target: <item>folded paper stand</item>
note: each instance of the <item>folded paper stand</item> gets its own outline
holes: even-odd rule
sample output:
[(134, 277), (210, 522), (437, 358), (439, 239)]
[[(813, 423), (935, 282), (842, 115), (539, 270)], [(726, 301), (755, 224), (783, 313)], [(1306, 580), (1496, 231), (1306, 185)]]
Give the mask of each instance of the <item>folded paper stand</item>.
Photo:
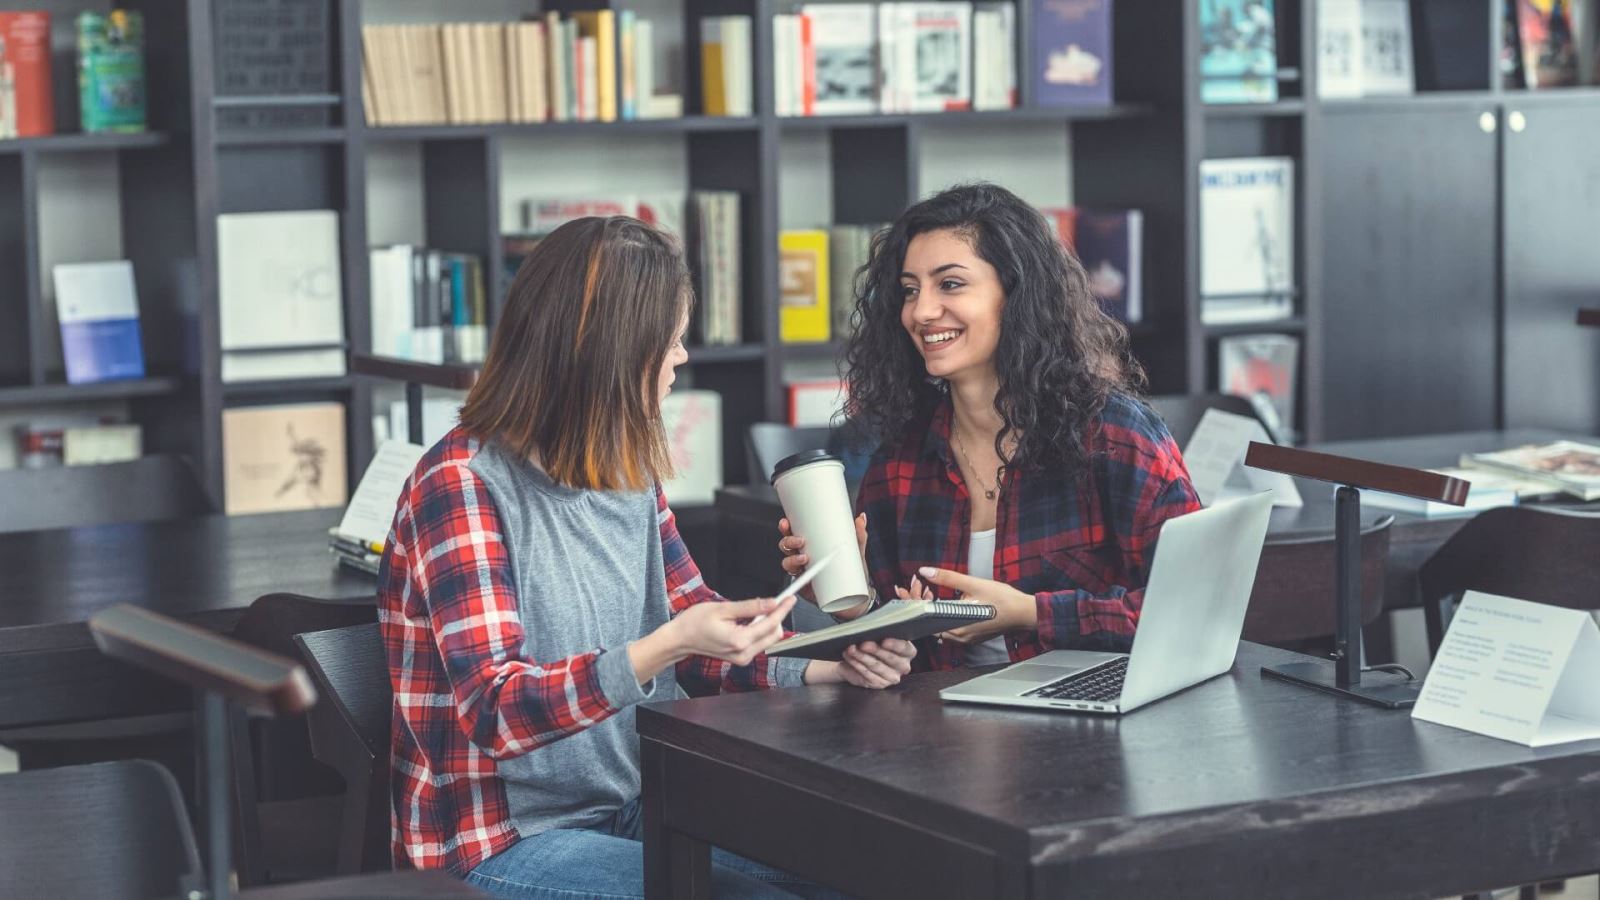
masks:
[(1362, 670), (1361, 596), (1360, 489), (1368, 489), (1411, 496), (1457, 506), (1464, 504), (1470, 484), (1466, 481), (1428, 471), (1365, 461), (1252, 441), (1244, 460), (1247, 467), (1318, 480), (1335, 484), (1335, 577), (1336, 607), (1335, 642), (1332, 665), (1319, 661), (1263, 666), (1262, 674), (1392, 709), (1411, 707), (1416, 701), (1422, 683), (1400, 675)]

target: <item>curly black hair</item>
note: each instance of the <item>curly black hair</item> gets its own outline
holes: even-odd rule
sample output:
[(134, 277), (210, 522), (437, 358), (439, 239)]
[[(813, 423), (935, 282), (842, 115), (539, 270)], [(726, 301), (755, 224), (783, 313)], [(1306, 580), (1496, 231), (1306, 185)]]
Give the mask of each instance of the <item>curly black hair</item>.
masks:
[[(844, 358), (850, 387), (845, 415), (872, 440), (894, 442), (906, 438), (944, 396), (943, 386), (927, 375), (924, 361), (901, 324), (902, 296), (900, 277), (909, 243), (919, 234), (949, 229), (959, 235), (997, 272), (1004, 291), (1000, 336), (993, 363), (1000, 383), (994, 405), (1003, 423), (995, 447), (1009, 469), (1072, 475), (1087, 464), (1085, 442), (1089, 427), (1116, 391), (1138, 396), (1146, 384), (1143, 370), (1130, 354), (1127, 327), (1103, 311), (1091, 292), (1085, 268), (1059, 241), (1040, 212), (1006, 189), (990, 183), (971, 183), (950, 188), (909, 207), (892, 226), (874, 235), (867, 264), (855, 274), (854, 328)], [(1009, 460), (1003, 446), (1012, 434), (1017, 442)]]

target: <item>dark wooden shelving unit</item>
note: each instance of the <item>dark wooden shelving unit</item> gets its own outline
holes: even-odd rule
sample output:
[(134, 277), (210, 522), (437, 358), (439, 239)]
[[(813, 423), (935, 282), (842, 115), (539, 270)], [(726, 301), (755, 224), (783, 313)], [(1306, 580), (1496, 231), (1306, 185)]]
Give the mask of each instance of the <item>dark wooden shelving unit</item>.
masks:
[[(1600, 410), (1600, 353), (1589, 330), (1572, 327), (1575, 284), (1595, 296), (1600, 255), (1575, 250), (1571, 242), (1600, 232), (1600, 209), (1579, 209), (1582, 192), (1570, 189), (1600, 167), (1600, 89), (1509, 91), (1497, 87), (1492, 48), (1499, 46), (1498, 0), (1461, 0), (1482, 8), (1484, 26), (1457, 41), (1482, 72), (1447, 91), (1420, 70), (1416, 96), (1339, 101), (1316, 100), (1314, 1), (1278, 0), (1279, 64), (1302, 73), (1276, 104), (1205, 105), (1200, 101), (1198, 4), (1190, 0), (1147, 0), (1115, 4), (1115, 105), (1064, 109), (1039, 107), (1033, 91), (1032, 5), (1017, 2), (1020, 108), (1002, 111), (778, 118), (773, 110), (771, 3), (685, 0), (680, 78), (686, 117), (643, 121), (369, 127), (364, 121), (359, 34), (364, 15), (383, 16), (382, 3), (331, 0), (330, 37), (335, 56), (324, 127), (218, 131), (215, 112), (239, 103), (215, 94), (210, 0), (143, 1), (163, 26), (148, 33), (151, 132), (133, 135), (73, 135), (0, 142), (0, 385), (2, 406), (124, 397), (134, 404), (152, 451), (188, 453), (220, 498), (223, 469), (221, 419), (226, 406), (334, 395), (346, 402), (351, 476), (360, 475), (372, 453), (373, 384), (359, 377), (222, 384), (215, 219), (219, 213), (327, 208), (340, 212), (346, 339), (353, 353), (370, 351), (368, 149), (404, 141), (420, 147), (424, 243), (482, 257), (489, 273), (502, 271), (503, 149), (553, 136), (616, 140), (673, 135), (683, 143), (686, 189), (739, 192), (744, 343), (731, 347), (690, 347), (689, 382), (723, 394), (725, 479), (744, 481), (743, 433), (750, 422), (784, 418), (783, 364), (838, 358), (841, 344), (785, 345), (778, 340), (779, 174), (785, 135), (813, 130), (826, 136), (834, 224), (886, 223), (934, 186), (919, 183), (930, 132), (1018, 125), (1061, 129), (1070, 140), (1070, 197), (1082, 205), (1144, 211), (1144, 322), (1129, 329), (1154, 393), (1202, 393), (1215, 387), (1216, 339), (1229, 334), (1279, 332), (1302, 336), (1298, 432), (1311, 440), (1521, 423), (1507, 412), (1558, 359), (1557, 352), (1534, 352), (1539, 340), (1562, 341), (1563, 385), (1578, 385), (1568, 410)], [(38, 169), (45, 153), (107, 150), (119, 166), (124, 253), (136, 267), (149, 369), (193, 374), (90, 389), (59, 385), (46, 370), (54, 323), (45, 321), (38, 232)], [(1207, 327), (1200, 322), (1199, 167), (1205, 158), (1285, 154), (1296, 159), (1295, 317), (1287, 321)], [(701, 116), (698, 86), (698, 18), (733, 11), (754, 15), (754, 117)], [(1552, 137), (1531, 143), (1509, 124), (1516, 112), (1529, 133)], [(451, 19), (455, 6), (436, 0), (437, 20)], [(629, 172), (616, 172), (616, 192), (630, 192)], [(1558, 317), (1565, 339), (1543, 329)], [(503, 299), (491, 290), (491, 323)], [(1439, 384), (1462, 399), (1438, 400)], [(1527, 256), (1542, 240), (1555, 250)]]
[(1296, 316), (1291, 318), (1245, 323), (1231, 323), (1203, 324), (1202, 327), (1208, 337), (1220, 337), (1234, 335), (1266, 333), (1291, 334), (1303, 334), (1307, 328), (1304, 317)]

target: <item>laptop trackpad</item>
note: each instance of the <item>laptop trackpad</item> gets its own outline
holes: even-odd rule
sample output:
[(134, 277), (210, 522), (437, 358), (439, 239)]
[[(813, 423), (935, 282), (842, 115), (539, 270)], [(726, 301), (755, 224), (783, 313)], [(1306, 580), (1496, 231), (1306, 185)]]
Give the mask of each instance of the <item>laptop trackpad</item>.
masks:
[(1082, 670), (1082, 666), (1063, 667), (1031, 663), (1020, 663), (989, 675), (990, 679), (1029, 681), (1041, 683), (1049, 682)]

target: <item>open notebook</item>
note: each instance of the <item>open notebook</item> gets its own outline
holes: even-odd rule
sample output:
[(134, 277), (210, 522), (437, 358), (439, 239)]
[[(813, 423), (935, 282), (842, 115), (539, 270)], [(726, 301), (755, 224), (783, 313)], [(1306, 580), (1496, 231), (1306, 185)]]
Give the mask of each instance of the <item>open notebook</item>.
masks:
[(373, 574), (377, 573), (387, 535), (395, 514), (399, 497), (426, 448), (398, 440), (389, 440), (382, 443), (361, 479), (339, 525), (330, 530), (330, 550), (341, 564)]
[(997, 614), (993, 605), (946, 601), (907, 601), (895, 600), (875, 611), (855, 619), (815, 631), (797, 634), (774, 644), (766, 651), (768, 656), (839, 660), (847, 646), (865, 641), (880, 641), (887, 638), (913, 640), (992, 618)]

